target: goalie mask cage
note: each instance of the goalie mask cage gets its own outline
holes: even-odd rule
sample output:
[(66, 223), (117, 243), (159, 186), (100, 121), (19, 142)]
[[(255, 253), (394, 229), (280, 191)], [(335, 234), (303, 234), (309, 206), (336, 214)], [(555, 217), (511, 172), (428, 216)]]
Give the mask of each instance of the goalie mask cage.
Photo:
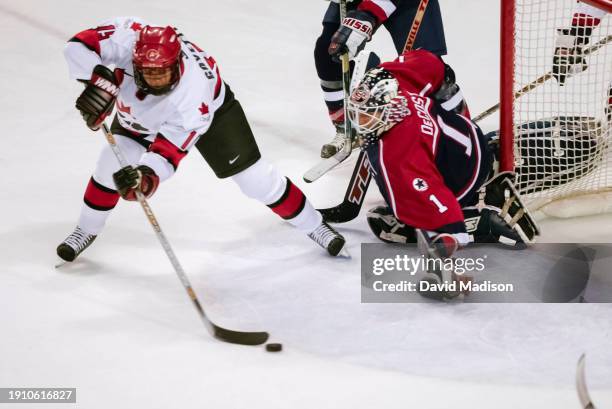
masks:
[[(588, 38), (583, 35), (582, 57), (587, 66), (584, 71), (567, 76), (565, 85), (561, 86), (551, 73), (558, 29), (571, 29), (574, 13), (585, 7), (573, 0), (501, 0), (500, 145), (500, 170), (514, 170), (517, 174), (517, 187), (531, 210), (562, 217), (567, 217), (612, 211), (612, 146), (610, 105), (612, 96), (612, 41), (608, 42), (612, 33), (610, 15), (604, 16)], [(611, 13), (612, 0), (586, 0), (582, 2)], [(514, 94), (539, 78), (537, 86), (518, 97)]]

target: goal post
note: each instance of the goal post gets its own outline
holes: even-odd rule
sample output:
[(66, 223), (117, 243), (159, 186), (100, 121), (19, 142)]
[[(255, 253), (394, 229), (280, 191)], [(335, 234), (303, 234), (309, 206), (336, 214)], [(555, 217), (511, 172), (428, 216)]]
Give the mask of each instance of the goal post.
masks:
[[(517, 187), (524, 196), (531, 210), (541, 210), (552, 203), (581, 197), (586, 198), (586, 203), (577, 206), (576, 215), (590, 213), (588, 197), (610, 193), (610, 207), (612, 211), (612, 138), (610, 129), (612, 96), (612, 18), (605, 14), (612, 12), (612, 0), (585, 0), (581, 2), (598, 8), (596, 20), (580, 13), (589, 9), (573, 0), (501, 0), (500, 91), (500, 170), (514, 170), (517, 174)], [(580, 38), (578, 50), (571, 58), (581, 58), (583, 70), (567, 74), (563, 85), (552, 73), (555, 48), (559, 29)], [(576, 30), (575, 21), (587, 22), (588, 30)], [(594, 212), (601, 212), (600, 202)], [(563, 212), (563, 216), (572, 216), (571, 212)]]

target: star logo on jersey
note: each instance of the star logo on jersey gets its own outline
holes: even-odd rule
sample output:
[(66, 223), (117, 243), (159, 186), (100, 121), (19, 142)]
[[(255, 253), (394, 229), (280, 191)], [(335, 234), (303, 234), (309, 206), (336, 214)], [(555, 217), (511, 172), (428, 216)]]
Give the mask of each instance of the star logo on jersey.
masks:
[(422, 192), (427, 190), (428, 189), (428, 185), (425, 180), (424, 180), (420, 178), (415, 178), (412, 183), (413, 187), (416, 191)]
[(209, 114), (209, 109), (208, 105), (203, 102), (202, 101), (201, 107), (200, 105), (199, 110), (203, 116)]
[(117, 110), (120, 112), (125, 113), (129, 115), (131, 115), (131, 108), (128, 106), (122, 104), (120, 100), (118, 100), (117, 103)]

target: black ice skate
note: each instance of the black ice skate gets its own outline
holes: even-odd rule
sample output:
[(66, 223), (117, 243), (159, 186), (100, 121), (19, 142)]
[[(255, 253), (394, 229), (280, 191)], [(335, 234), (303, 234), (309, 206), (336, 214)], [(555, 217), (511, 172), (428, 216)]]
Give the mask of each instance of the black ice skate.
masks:
[(57, 248), (57, 254), (63, 261), (71, 262), (75, 260), (77, 256), (81, 253), (94, 241), (97, 236), (86, 233), (81, 228), (77, 226), (74, 232), (69, 235)]
[(309, 239), (310, 238), (328, 251), (329, 254), (333, 256), (337, 256), (342, 250), (345, 244), (345, 238), (323, 221), (314, 231), (308, 234)]
[[(321, 158), (329, 158), (333, 156), (337, 153), (343, 148), (346, 141), (345, 137), (344, 128), (344, 124), (336, 124), (336, 133), (332, 141), (328, 143), (323, 145), (321, 149)], [(354, 149), (358, 146), (357, 143), (356, 136), (353, 131), (351, 131), (352, 145), (352, 149)]]

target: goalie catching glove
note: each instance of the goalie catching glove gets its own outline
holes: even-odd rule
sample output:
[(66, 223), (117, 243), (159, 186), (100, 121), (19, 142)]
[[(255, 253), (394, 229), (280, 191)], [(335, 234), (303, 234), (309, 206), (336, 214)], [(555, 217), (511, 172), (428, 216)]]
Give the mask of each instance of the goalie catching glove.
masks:
[(144, 165), (140, 165), (135, 168), (131, 166), (126, 166), (113, 174), (113, 178), (116, 186), (119, 193), (125, 200), (134, 201), (138, 200), (135, 192), (140, 190), (147, 199), (152, 196), (158, 187), (160, 180), (156, 173), (149, 167)]
[(92, 130), (97, 131), (106, 117), (111, 114), (114, 106), (115, 100), (119, 92), (119, 87), (120, 81), (115, 73), (103, 65), (97, 65), (94, 69), (90, 80), (86, 81), (86, 88), (76, 100), (76, 107), (80, 112), (88, 127)]
[(328, 50), (333, 59), (338, 62), (341, 54), (348, 53), (351, 60), (365, 47), (366, 42), (370, 40), (378, 24), (376, 18), (366, 11), (354, 10), (349, 12), (342, 22), (341, 26), (332, 37)]

